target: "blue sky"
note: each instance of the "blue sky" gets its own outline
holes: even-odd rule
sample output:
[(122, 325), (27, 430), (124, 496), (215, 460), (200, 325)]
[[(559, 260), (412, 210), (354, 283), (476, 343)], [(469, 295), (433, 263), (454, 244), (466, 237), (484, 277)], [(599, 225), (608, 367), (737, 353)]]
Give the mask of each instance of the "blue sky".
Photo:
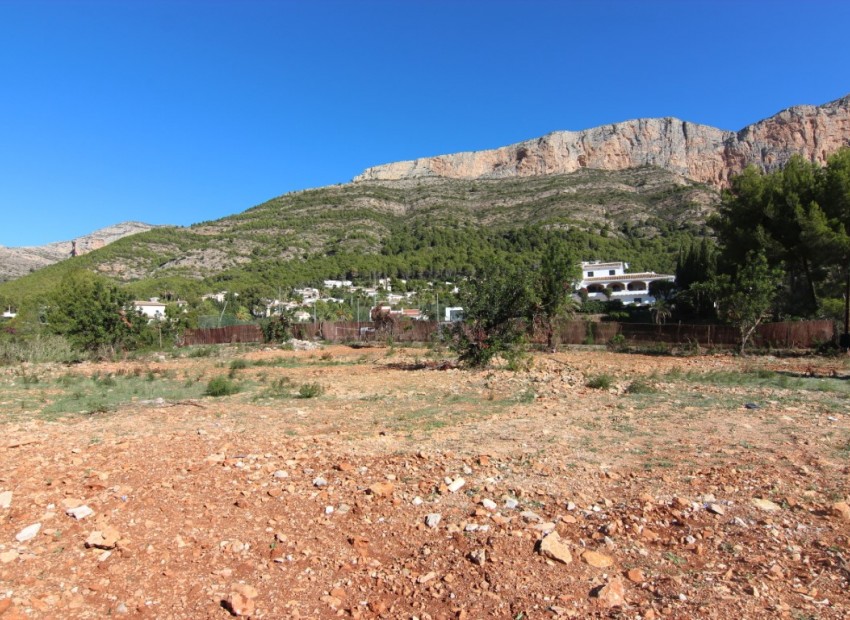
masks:
[(416, 157), (502, 146), (560, 129), (577, 130), (632, 118), (670, 116), (735, 130), (795, 104), (821, 104), (850, 93), (850, 48), (847, 44), (850, 3), (843, 1), (672, 1), (328, 0), (0, 0), (0, 245), (19, 246), (69, 239), (123, 220), (185, 225), (235, 213), (288, 191), (345, 182), (369, 166)]

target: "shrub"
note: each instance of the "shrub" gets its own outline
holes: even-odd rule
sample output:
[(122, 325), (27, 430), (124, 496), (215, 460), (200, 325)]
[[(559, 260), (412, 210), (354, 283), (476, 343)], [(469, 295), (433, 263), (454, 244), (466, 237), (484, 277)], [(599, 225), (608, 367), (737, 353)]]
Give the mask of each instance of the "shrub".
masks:
[(280, 315), (271, 317), (261, 323), (261, 328), (266, 342), (284, 342), (288, 340), (292, 337), (292, 328), (293, 318), (288, 312)]
[(147, 319), (135, 311), (131, 296), (105, 277), (81, 270), (68, 274), (49, 297), (46, 311), (49, 328), (57, 334), (65, 336), (76, 349), (104, 354), (138, 347), (150, 333)]
[(658, 391), (655, 386), (645, 379), (640, 378), (632, 381), (626, 389), (626, 392), (630, 394), (648, 394), (655, 393)]
[(298, 397), (305, 399), (314, 398), (320, 396), (324, 393), (324, 389), (322, 385), (318, 383), (306, 383), (299, 386)]
[(205, 396), (218, 397), (231, 395), (239, 392), (239, 386), (226, 377), (220, 376), (210, 380), (205, 391)]
[(198, 358), (209, 357), (213, 355), (216, 350), (212, 347), (199, 347), (190, 350), (188, 356), (188, 357), (193, 358)]
[(603, 374), (596, 375), (588, 379), (585, 386), (592, 389), (609, 389), (613, 385), (614, 381), (612, 376), (603, 373)]
[(626, 340), (623, 334), (617, 333), (609, 340), (608, 344), (608, 348), (613, 351), (618, 352), (622, 352), (627, 349)]
[(0, 364), (16, 364), (22, 362), (36, 363), (41, 362), (71, 362), (79, 360), (80, 356), (74, 352), (68, 340), (64, 336), (48, 334), (36, 334), (31, 336), (5, 335), (0, 336)]

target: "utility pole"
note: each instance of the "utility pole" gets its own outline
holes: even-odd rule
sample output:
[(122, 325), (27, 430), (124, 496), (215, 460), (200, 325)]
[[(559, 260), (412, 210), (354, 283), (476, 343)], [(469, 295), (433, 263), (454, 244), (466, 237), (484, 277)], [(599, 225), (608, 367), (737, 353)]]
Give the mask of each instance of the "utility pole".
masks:
[(218, 323), (218, 327), (221, 327), (221, 323), (228, 303), (226, 299), (225, 298), (224, 306), (220, 315)]

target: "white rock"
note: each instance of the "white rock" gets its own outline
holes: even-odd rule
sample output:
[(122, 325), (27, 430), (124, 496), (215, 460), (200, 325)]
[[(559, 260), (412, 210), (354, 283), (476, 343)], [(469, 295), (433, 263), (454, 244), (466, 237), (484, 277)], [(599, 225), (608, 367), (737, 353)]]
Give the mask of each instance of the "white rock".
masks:
[(492, 510), (490, 511), (496, 510), (497, 506), (497, 505), (493, 500), (487, 499), (486, 498), (481, 501), (481, 505), (488, 510)]
[(726, 511), (725, 507), (720, 504), (712, 502), (707, 504), (706, 508), (708, 511), (721, 516), (725, 515)]
[(322, 487), (327, 486), (328, 483), (326, 479), (320, 476), (316, 477), (313, 481), (313, 485), (316, 487)]
[(505, 501), (505, 507), (512, 510), (517, 508), (519, 504), (518, 500), (511, 498), (506, 498)]
[(3, 491), (0, 495), (0, 509), (6, 509), (10, 508), (13, 495), (13, 491)]
[(424, 500), (421, 497), (417, 496), (411, 501), (414, 506), (418, 506), (422, 504)]
[(33, 539), (37, 535), (41, 528), (41, 523), (35, 523), (25, 528), (18, 533), (15, 538), (19, 542), (24, 542)]
[(461, 489), (466, 483), (464, 479), (459, 477), (452, 482), (448, 487), (448, 490), (453, 493)]
[(92, 515), (94, 512), (91, 508), (86, 505), (82, 505), (74, 508), (70, 508), (66, 510), (66, 514), (74, 518), (75, 519), (80, 520)]
[(278, 470), (274, 472), (273, 477), (279, 479), (288, 478), (289, 476), (288, 472), (287, 472), (283, 470)]
[(426, 515), (425, 522), (428, 527), (432, 528), (436, 528), (439, 524), (442, 518), (440, 513), (431, 513)]

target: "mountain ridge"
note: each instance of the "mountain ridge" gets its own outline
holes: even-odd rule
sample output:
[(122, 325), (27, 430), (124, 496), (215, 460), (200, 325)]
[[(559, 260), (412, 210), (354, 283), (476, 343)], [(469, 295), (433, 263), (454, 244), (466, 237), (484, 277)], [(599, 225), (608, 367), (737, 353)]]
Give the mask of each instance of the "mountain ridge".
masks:
[(37, 246), (0, 246), (0, 281), (14, 279), (41, 268), (55, 263), (75, 255), (82, 255), (100, 248), (126, 236), (150, 230), (158, 226), (136, 221), (127, 221), (101, 228), (70, 240), (59, 241)]
[(736, 131), (724, 130), (671, 117), (633, 119), (577, 131), (554, 131), (540, 137), (493, 149), (463, 152), (389, 163), (371, 167), (355, 177), (352, 182), (440, 177), (460, 179), (478, 179), (568, 174), (581, 169), (620, 170), (645, 166), (657, 166), (696, 181), (721, 189), (728, 186), (730, 178), (752, 163), (768, 171), (781, 167), (796, 153), (822, 164), (835, 151), (850, 144), (850, 94), (822, 105), (799, 105), (790, 107)]

